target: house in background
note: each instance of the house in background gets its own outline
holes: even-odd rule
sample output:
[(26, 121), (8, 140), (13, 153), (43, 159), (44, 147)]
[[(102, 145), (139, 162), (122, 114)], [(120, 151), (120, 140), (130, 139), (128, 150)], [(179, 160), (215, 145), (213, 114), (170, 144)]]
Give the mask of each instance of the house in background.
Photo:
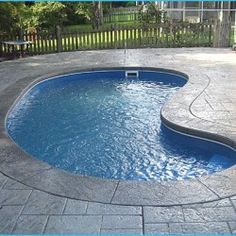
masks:
[[(160, 9), (167, 12), (167, 16), (174, 20), (191, 22), (192, 23), (196, 23), (208, 21), (214, 21), (217, 17), (221, 10), (230, 11), (231, 19), (232, 22), (236, 22), (235, 16), (236, 17), (235, 11), (236, 7), (236, 2), (230, 2), (229, 0), (227, 8), (223, 8), (223, 2), (219, 2), (215, 1), (216, 2), (208, 1), (210, 2), (202, 1), (190, 1), (192, 2), (186, 1), (163, 1), (157, 2), (154, 3), (159, 6)], [(149, 2), (137, 2), (137, 5), (142, 4), (146, 4)]]

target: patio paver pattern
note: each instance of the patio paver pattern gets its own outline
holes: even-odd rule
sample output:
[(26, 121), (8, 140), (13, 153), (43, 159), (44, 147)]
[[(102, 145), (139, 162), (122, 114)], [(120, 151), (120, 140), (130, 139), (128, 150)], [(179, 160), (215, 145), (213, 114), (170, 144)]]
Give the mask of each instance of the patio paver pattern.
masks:
[[(129, 195), (123, 196), (118, 187), (111, 201), (117, 205), (86, 201), (76, 200), (58, 196), (41, 191), (25, 185), (0, 173), (0, 233), (136, 233), (141, 234), (164, 233), (236, 233), (236, 171), (226, 171), (230, 175), (218, 174), (201, 178), (199, 182), (206, 185), (206, 190), (199, 189), (199, 196), (194, 197), (200, 199), (202, 194), (209, 195), (209, 202), (194, 204), (179, 203), (170, 205), (168, 201), (166, 205), (158, 206), (159, 202), (164, 202), (165, 195), (155, 204), (139, 204), (139, 198), (136, 205), (129, 204)], [(192, 95), (198, 88), (194, 85), (192, 89), (192, 93), (187, 96), (182, 97), (182, 106), (192, 104), (188, 107), (193, 117), (179, 117), (176, 122), (170, 111), (167, 115), (169, 120), (186, 127), (190, 124), (198, 130), (205, 129), (210, 133), (218, 133), (220, 138), (227, 138), (226, 142), (230, 142), (233, 147), (236, 140), (236, 108), (233, 104), (236, 104), (236, 53), (228, 49), (196, 48), (189, 49), (152, 49), (118, 50), (96, 51), (65, 53), (53, 55), (45, 55), (0, 63), (0, 95), (5, 93), (12, 86), (29, 77), (33, 80), (41, 75), (72, 70), (90, 66), (95, 67), (133, 66), (165, 68), (204, 75), (198, 87), (204, 87), (204, 91), (193, 101)], [(163, 112), (165, 114), (167, 108), (176, 109), (177, 105), (171, 99), (166, 105)], [(120, 205), (119, 201), (122, 196), (127, 204)], [(181, 92), (176, 94), (175, 98), (181, 95), (185, 88)], [(4, 144), (4, 139), (0, 139), (0, 146)], [(193, 86), (190, 80), (187, 86)], [(5, 102), (0, 101), (0, 106)], [(122, 189), (122, 183), (118, 186)]]

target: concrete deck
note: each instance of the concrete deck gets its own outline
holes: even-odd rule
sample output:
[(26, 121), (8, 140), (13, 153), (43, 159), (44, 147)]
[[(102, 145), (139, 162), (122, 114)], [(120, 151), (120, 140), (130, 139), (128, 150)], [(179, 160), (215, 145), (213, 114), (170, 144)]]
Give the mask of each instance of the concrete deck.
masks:
[(34, 159), (24, 153), (7, 137), (4, 127), (5, 115), (14, 101), (23, 89), (36, 79), (41, 80), (55, 74), (59, 74), (88, 68), (133, 66), (162, 68), (180, 71), (188, 75), (189, 81), (162, 109), (162, 120), (173, 128), (192, 134), (213, 139), (236, 148), (236, 109), (234, 105), (236, 101), (236, 53), (228, 49), (191, 48), (189, 49), (149, 49), (96, 51), (65, 53), (28, 58), (0, 63), (0, 170), (4, 174), (0, 174), (0, 233), (154, 233), (236, 233), (236, 166), (219, 173), (197, 179), (193, 181), (181, 181), (173, 183), (143, 183), (120, 181), (105, 181), (93, 178), (78, 178)]

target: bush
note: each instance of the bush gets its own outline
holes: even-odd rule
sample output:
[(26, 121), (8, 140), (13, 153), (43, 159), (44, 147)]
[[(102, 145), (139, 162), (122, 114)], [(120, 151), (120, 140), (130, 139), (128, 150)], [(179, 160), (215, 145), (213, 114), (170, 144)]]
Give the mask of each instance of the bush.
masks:
[(142, 25), (145, 26), (152, 23), (161, 23), (162, 13), (159, 9), (154, 3), (149, 3), (151, 4), (143, 5), (139, 10), (139, 20)]

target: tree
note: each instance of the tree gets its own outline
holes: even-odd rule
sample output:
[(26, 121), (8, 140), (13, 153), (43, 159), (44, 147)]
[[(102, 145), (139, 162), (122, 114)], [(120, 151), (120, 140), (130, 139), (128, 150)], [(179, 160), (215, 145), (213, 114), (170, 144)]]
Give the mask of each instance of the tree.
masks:
[(3, 32), (7, 32), (15, 26), (15, 22), (13, 13), (12, 8), (12, 4), (8, 2), (3, 2), (5, 3), (0, 3), (0, 31)]
[(79, 3), (77, 4), (77, 8), (76, 13), (81, 16), (84, 16), (91, 24), (93, 29), (98, 29), (99, 27), (102, 23), (103, 11), (102, 7), (102, 3), (100, 2), (95, 2), (95, 1), (92, 3)]
[(102, 24), (102, 16), (103, 18), (102, 9), (102, 3), (100, 2), (95, 1), (93, 2), (92, 17), (92, 23), (91, 21), (93, 29), (98, 29), (100, 25), (101, 26)]
[[(230, 2), (221, 2), (220, 5), (221, 11), (219, 11), (217, 19), (215, 22), (214, 33), (214, 39), (213, 46), (216, 47), (228, 47), (230, 43), (230, 30), (231, 26), (230, 19), (230, 10), (229, 12), (230, 6)], [(224, 10), (224, 9), (228, 9), (229, 10)]]
[(75, 7), (75, 13), (80, 16), (87, 20), (89, 22), (91, 22), (92, 18), (92, 15), (93, 7), (92, 3), (85, 3), (79, 2), (81, 3), (77, 3)]
[(152, 23), (161, 23), (162, 13), (159, 9), (154, 3), (151, 3), (147, 5), (142, 5), (142, 6), (139, 11), (139, 20), (143, 26), (145, 26)]
[(37, 27), (35, 28), (44, 29), (54, 29), (58, 25), (62, 26), (67, 20), (67, 17), (65, 9), (65, 5), (59, 2), (41, 2), (39, 3), (35, 3), (31, 8), (32, 12), (32, 16), (31, 25)]
[(81, 4), (82, 3), (72, 2), (67, 2), (63, 3), (65, 6), (65, 12), (67, 16), (67, 21), (65, 22), (67, 25), (71, 25), (84, 24), (89, 22), (88, 17), (87, 19), (86, 12), (84, 15), (84, 11), (80, 8)]
[(8, 33), (18, 33), (30, 28), (33, 29), (43, 30), (45, 29), (50, 30), (54, 30), (57, 25), (62, 26), (66, 24), (74, 24), (90, 22), (93, 28), (98, 28), (102, 23), (102, 18), (103, 14), (102, 3), (96, 1), (88, 3), (84, 2), (74, 3), (49, 2), (23, 3), (9, 3), (11, 2), (0, 3), (0, 31)]
[(8, 33), (18, 33), (28, 27), (28, 22), (31, 16), (30, 9), (23, 3), (17, 3), (3, 2), (5, 3), (0, 3), (0, 31)]

